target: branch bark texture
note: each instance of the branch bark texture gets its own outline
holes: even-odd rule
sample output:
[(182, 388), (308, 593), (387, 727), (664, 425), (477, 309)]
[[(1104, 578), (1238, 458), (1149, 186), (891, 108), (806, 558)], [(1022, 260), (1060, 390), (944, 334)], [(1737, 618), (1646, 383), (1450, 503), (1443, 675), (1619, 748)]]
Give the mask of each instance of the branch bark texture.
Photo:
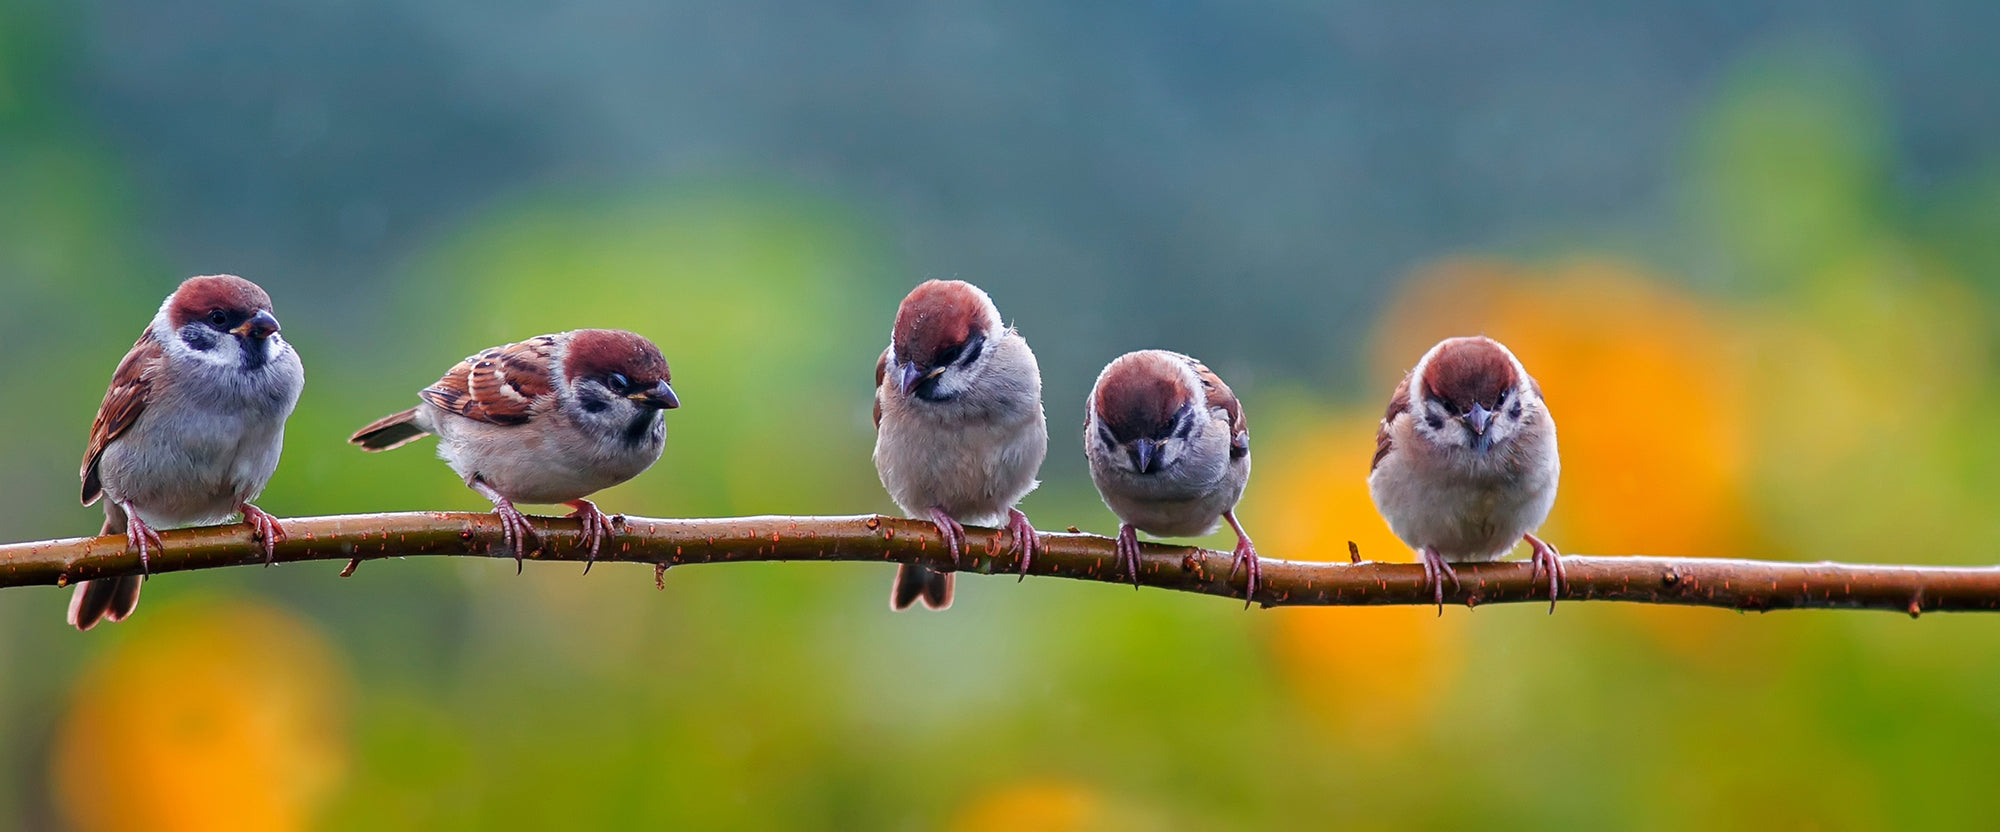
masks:
[[(1816, 608), (1872, 609), (1908, 613), (2000, 610), (2000, 567), (1889, 566), (1693, 558), (1567, 556), (1565, 601), (1615, 601), (1757, 610)], [(953, 564), (934, 526), (926, 522), (868, 515), (842, 517), (773, 516), (708, 519), (618, 518), (619, 535), (603, 544), (597, 561), (644, 563), (658, 566), (755, 561), (844, 561), (920, 563), (947, 569)], [(483, 513), (415, 512), (302, 518), (279, 521), (288, 537), (276, 546), (275, 562), (347, 561), (343, 574), (370, 559), (431, 555), (510, 558), (497, 517)], [(1265, 559), (1256, 603), (1272, 606), (1432, 604), (1421, 567), (1414, 563), (1318, 562)], [(0, 545), (0, 587), (52, 585), (140, 573), (140, 563), (122, 535)], [(1243, 599), (1243, 574), (1229, 580), (1230, 554), (1198, 548), (1144, 544), (1140, 582), (1147, 587)], [(150, 556), (154, 574), (264, 563), (263, 553), (244, 524), (163, 532), (165, 549)], [(1072, 532), (1042, 534), (1045, 550), (1034, 557), (1027, 575), (1122, 583), (1111, 538)], [(1526, 562), (1457, 565), (1461, 586), (1446, 588), (1446, 601), (1470, 605), (1548, 601), (1547, 582), (1532, 580)], [(1013, 576), (1020, 562), (1001, 531), (968, 528), (968, 547), (959, 571)], [(529, 560), (582, 562), (581, 527), (574, 519), (532, 517), (542, 546)]]

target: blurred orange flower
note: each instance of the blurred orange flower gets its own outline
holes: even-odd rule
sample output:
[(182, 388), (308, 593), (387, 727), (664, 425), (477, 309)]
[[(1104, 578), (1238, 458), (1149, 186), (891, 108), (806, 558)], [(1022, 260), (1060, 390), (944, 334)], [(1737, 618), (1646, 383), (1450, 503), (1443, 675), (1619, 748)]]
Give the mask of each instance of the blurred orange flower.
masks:
[(54, 744), (53, 775), (56, 802), (72, 825), (81, 830), (287, 830), (307, 828), (338, 783), (347, 759), (342, 706), (348, 683), (334, 648), (305, 622), (268, 606), (234, 601), (146, 612), (144, 621), (123, 625), (119, 634), (128, 639), (104, 654), (80, 680)]
[[(1733, 319), (1689, 294), (1620, 263), (1586, 260), (1539, 272), (1500, 262), (1460, 260), (1439, 264), (1416, 274), (1381, 318), (1374, 353), (1375, 376), (1383, 395), (1433, 343), (1447, 336), (1483, 333), (1506, 343), (1539, 381), (1558, 426), (1563, 467), (1561, 490), (1546, 537), (1567, 553), (1745, 557), (1754, 540), (1746, 497), (1749, 466), (1746, 351)], [(1621, 607), (1621, 613), (1685, 656), (1700, 653), (1720, 618), (1661, 608)]]
[(1436, 341), (1446, 336), (1482, 333), (1506, 342), (1539, 381), (1558, 425), (1563, 466), (1561, 494), (1551, 520), (1565, 551), (1686, 556), (1739, 555), (1748, 525), (1744, 504), (1745, 446), (1745, 388), (1739, 344), (1727, 319), (1690, 296), (1617, 263), (1587, 260), (1540, 274), (1495, 262), (1455, 260), (1419, 273), (1383, 316), (1374, 354), (1382, 395)]
[(1107, 817), (1102, 800), (1097, 794), (1078, 784), (1055, 781), (1028, 781), (1007, 786), (979, 797), (963, 809), (951, 826), (958, 832), (1012, 832), (1016, 830), (1042, 830), (1046, 832), (1063, 832), (1067, 830), (1089, 830), (1106, 828)]
[[(1332, 730), (1350, 740), (1373, 745), (1392, 743), (1424, 725), (1455, 675), (1463, 637), (1462, 616), (1441, 617), (1430, 607), (1352, 607), (1325, 609), (1275, 609), (1275, 651), (1299, 699)], [(1282, 495), (1276, 510), (1261, 512), (1257, 537), (1269, 552), (1296, 559), (1345, 560), (1343, 541), (1352, 539), (1370, 561), (1410, 561), (1412, 557), (1375, 510), (1365, 483), (1379, 416), (1371, 413), (1338, 417), (1302, 436), (1281, 436), (1271, 445), (1283, 450), (1263, 456), (1260, 495)]]

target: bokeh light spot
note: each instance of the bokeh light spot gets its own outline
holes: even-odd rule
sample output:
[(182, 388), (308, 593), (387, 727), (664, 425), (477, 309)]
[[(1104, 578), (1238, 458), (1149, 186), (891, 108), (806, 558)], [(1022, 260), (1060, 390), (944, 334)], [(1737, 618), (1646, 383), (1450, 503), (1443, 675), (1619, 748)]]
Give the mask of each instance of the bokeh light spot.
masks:
[(231, 601), (147, 610), (144, 625), (127, 625), (126, 640), (99, 658), (73, 689), (70, 707), (57, 733), (52, 764), (56, 803), (67, 819), (80, 830), (286, 830), (308, 828), (341, 780), (347, 758), (343, 700), (349, 684), (334, 647), (306, 622), (276, 609), (251, 602)]

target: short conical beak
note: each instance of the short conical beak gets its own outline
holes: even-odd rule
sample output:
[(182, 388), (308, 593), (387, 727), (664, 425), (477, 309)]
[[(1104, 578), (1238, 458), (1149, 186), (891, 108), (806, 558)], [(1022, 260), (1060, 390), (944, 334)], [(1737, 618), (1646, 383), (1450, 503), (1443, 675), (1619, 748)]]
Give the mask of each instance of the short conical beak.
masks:
[(896, 372), (897, 385), (900, 392), (904, 395), (910, 394), (921, 380), (922, 375), (915, 363), (904, 363), (897, 365)]
[(260, 310), (236, 328), (230, 330), (231, 334), (260, 339), (265, 338), (280, 331), (280, 325), (277, 319), (268, 311)]
[(666, 381), (660, 381), (647, 390), (632, 394), (629, 398), (644, 407), (649, 407), (657, 409), (674, 409), (679, 407), (680, 403), (675, 393)]
[(1135, 467), (1139, 473), (1152, 473), (1158, 460), (1158, 441), (1142, 438), (1134, 441), (1133, 448)]
[(1475, 403), (1470, 411), (1465, 415), (1464, 419), (1468, 427), (1477, 435), (1483, 437), (1491, 422), (1496, 417), (1495, 413), (1484, 408), (1482, 404)]

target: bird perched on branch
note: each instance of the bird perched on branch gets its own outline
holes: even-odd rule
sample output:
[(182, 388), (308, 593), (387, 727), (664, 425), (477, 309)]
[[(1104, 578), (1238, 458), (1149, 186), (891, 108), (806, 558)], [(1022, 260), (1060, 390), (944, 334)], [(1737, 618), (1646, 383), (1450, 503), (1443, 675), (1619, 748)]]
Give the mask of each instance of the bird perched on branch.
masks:
[[(240, 513), (261, 543), (268, 564), (284, 534), (275, 519), (251, 504), (272, 477), (282, 452), (284, 426), (302, 391), (304, 375), (298, 355), (282, 337), (268, 294), (253, 282), (229, 275), (190, 277), (168, 296), (135, 344), (119, 363), (93, 424), (81, 471), (83, 504), (104, 500), (103, 535), (124, 533), (146, 569), (152, 552), (163, 548), (157, 529), (221, 523)], [(101, 620), (120, 621), (135, 610), (142, 580), (140, 576), (78, 582), (68, 612), (68, 623), (86, 631)]]
[(421, 405), (383, 418), (357, 432), (349, 441), (372, 453), (395, 448), (430, 434), (440, 438), (438, 454), (473, 490), (492, 501), (520, 570), (533, 531), (514, 503), (567, 504), (583, 522), (585, 542), (593, 563), (604, 539), (615, 532), (613, 521), (585, 497), (638, 476), (661, 457), (666, 431), (661, 411), (679, 407), (667, 363), (658, 348), (644, 337), (623, 330), (587, 329), (551, 334), (489, 349), (461, 361), (436, 383), (420, 392)]
[(1103, 368), (1087, 400), (1084, 442), (1092, 479), (1105, 503), (1122, 521), (1116, 544), (1121, 566), (1138, 587), (1139, 549), (1137, 530), (1156, 536), (1197, 536), (1209, 534), (1226, 519), (1238, 537), (1229, 579), (1240, 569), (1246, 570), (1246, 606), (1254, 595), (1261, 575), (1257, 551), (1233, 512), (1248, 482), (1251, 465), (1247, 423), (1243, 408), (1231, 389), (1202, 363), (1186, 355), (1162, 350), (1143, 350), (1122, 355)]
[[(1035, 477), (1046, 455), (1047, 435), (1038, 365), (1023, 337), (1003, 322), (989, 295), (970, 283), (934, 279), (918, 286), (902, 301), (895, 318), (890, 345), (876, 365), (875, 422), (878, 436), (873, 456), (882, 483), (896, 503), (911, 517), (935, 522), (956, 565), (965, 547), (964, 523), (994, 527), (1004, 525), (1020, 553), (1024, 576), (1038, 542), (1033, 525), (1014, 505), (1037, 486)], [(909, 563), (900, 567), (892, 592), (891, 607), (900, 610), (919, 600), (928, 608), (943, 610), (952, 603), (953, 574)]]
[(1380, 427), (1368, 484), (1373, 500), (1395, 534), (1418, 552), (1441, 613), (1445, 577), (1459, 585), (1452, 563), (1498, 561), (1524, 539), (1531, 547), (1535, 573), (1547, 569), (1552, 612), (1565, 574), (1557, 551), (1534, 534), (1550, 512), (1556, 496), (1560, 469), (1555, 426), (1538, 385), (1515, 356), (1497, 341), (1483, 337), (1446, 338), (1428, 351), (1395, 389)]

